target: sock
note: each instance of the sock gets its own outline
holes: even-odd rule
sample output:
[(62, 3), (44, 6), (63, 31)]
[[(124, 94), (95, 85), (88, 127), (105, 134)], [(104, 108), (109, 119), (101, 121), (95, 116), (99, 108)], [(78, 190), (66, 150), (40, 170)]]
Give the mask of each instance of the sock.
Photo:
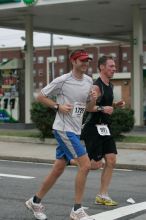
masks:
[(81, 208), (81, 204), (74, 204), (74, 211), (79, 210), (77, 209)]
[(33, 202), (36, 203), (40, 203), (41, 201), (42, 200), (35, 195), (33, 198)]
[(101, 197), (107, 199), (105, 198), (109, 198), (108, 194), (102, 194)]

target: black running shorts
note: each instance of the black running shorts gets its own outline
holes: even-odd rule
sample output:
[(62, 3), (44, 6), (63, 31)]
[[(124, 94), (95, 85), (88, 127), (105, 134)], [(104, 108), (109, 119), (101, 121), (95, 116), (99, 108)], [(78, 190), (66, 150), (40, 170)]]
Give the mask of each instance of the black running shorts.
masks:
[(108, 154), (112, 153), (117, 154), (117, 151), (115, 142), (112, 136), (103, 136), (99, 135), (97, 130), (96, 126), (88, 126), (90, 127), (86, 128), (86, 135), (84, 137), (85, 144), (89, 158), (94, 160), (97, 161), (101, 160), (106, 154)]

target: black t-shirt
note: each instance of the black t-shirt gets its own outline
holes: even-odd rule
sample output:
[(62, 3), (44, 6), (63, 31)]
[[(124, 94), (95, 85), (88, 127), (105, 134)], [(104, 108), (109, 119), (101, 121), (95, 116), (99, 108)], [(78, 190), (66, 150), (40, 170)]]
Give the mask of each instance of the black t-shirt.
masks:
[[(113, 86), (110, 82), (109, 85), (107, 85), (102, 81), (100, 77), (94, 82), (94, 85), (97, 85), (100, 89), (101, 95), (98, 99), (96, 104), (99, 106), (112, 106), (113, 100)], [(88, 118), (88, 123), (91, 124), (102, 124), (102, 123), (110, 125), (110, 115), (99, 111), (100, 112), (89, 113)]]

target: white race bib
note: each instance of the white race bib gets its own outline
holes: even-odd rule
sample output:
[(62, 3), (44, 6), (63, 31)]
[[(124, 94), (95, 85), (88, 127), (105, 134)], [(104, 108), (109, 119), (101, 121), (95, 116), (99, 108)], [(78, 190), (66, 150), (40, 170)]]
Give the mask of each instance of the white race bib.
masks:
[(83, 103), (75, 102), (74, 105), (72, 113), (72, 117), (83, 117), (83, 116), (85, 109), (85, 104)]
[(96, 125), (98, 133), (102, 136), (107, 136), (108, 135), (109, 137), (110, 133), (109, 128), (108, 129), (107, 125)]

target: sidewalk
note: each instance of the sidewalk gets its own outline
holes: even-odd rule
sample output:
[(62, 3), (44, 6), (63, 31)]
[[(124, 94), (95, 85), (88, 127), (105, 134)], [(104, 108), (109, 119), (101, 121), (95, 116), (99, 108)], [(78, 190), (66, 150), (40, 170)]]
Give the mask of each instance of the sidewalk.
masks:
[[(52, 163), (53, 163), (55, 159), (55, 155), (56, 143), (55, 139), (46, 139), (45, 142), (42, 142), (37, 138), (21, 137), (5, 136), (0, 136), (0, 159), (5, 160), (27, 161), (31, 162)], [(146, 144), (139, 144), (131, 143), (127, 144), (123, 143), (117, 143), (118, 152), (116, 168), (127, 169), (146, 170)]]

